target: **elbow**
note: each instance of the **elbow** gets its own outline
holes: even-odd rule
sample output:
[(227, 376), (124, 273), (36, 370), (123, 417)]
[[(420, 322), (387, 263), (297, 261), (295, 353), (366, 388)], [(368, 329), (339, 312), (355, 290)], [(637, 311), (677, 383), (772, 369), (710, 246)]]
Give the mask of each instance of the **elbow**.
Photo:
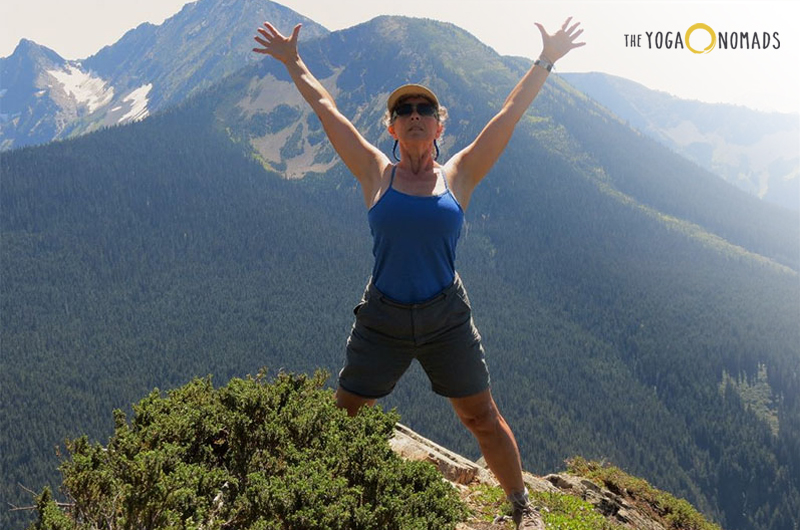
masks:
[(324, 113), (330, 113), (339, 112), (335, 102), (332, 98), (328, 97), (323, 97), (318, 100), (315, 111), (317, 107), (320, 110), (316, 113), (320, 114), (320, 111)]
[(510, 129), (512, 132), (528, 108), (520, 105), (514, 105), (513, 103), (505, 105), (497, 114), (496, 118), (500, 125), (504, 129)]

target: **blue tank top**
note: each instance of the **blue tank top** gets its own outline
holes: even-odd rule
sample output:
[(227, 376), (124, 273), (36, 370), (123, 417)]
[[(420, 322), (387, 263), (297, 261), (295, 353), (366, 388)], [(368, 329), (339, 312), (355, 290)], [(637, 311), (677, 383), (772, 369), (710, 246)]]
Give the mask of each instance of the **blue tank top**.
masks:
[(390, 184), (386, 192), (368, 212), (368, 219), (373, 239), (373, 254), (375, 259), (372, 275), (372, 281), (379, 291), (395, 301), (408, 304), (418, 303), (431, 299), (453, 283), (455, 276), (456, 248), (464, 218), (463, 210), (449, 189), (444, 171), (440, 169), (446, 188), (443, 194), (431, 196), (416, 196), (403, 193), (393, 188), (393, 182), (397, 166), (392, 169)]

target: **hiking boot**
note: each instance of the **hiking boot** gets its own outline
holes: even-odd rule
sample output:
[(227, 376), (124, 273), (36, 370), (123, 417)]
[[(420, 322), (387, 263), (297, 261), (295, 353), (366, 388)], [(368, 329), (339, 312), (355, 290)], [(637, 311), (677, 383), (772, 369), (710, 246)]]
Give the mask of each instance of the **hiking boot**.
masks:
[(523, 507), (514, 507), (512, 514), (512, 518), (518, 530), (546, 530), (540, 512), (529, 504)]

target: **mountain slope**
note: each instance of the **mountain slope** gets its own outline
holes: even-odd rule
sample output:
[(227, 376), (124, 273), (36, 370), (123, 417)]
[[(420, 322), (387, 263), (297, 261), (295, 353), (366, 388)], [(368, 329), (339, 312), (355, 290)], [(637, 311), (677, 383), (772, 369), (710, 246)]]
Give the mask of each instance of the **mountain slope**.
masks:
[[(2, 114), (0, 114), (0, 147), (4, 150), (15, 145), (23, 145), (27, 143), (44, 143), (57, 137), (63, 124), (74, 121), (77, 117), (88, 105), (87, 99), (80, 94), (75, 98), (66, 87), (62, 90), (51, 90), (51, 87), (59, 84), (59, 77), (65, 77), (71, 70), (71, 65), (52, 50), (23, 39), (10, 57), (0, 59), (0, 102), (2, 102)], [(98, 86), (97, 94), (102, 101), (103, 88)]]
[(611, 110), (634, 127), (749, 193), (796, 211), (800, 209), (800, 123), (797, 115), (759, 112), (742, 107), (682, 100), (622, 78), (598, 73), (577, 73), (562, 75), (568, 82)]
[[(526, 468), (539, 473), (556, 469), (566, 457), (606, 458), (689, 500), (728, 529), (793, 528), (800, 505), (800, 394), (797, 313), (798, 228), (790, 214), (739, 191), (626, 127), (619, 119), (553, 76), (521, 124), (504, 155), (473, 197), (459, 252), (459, 269), (468, 287), (485, 344), (496, 397), (519, 439)], [(360, 190), (328, 148), (317, 121), (294, 93), (281, 66), (268, 59), (247, 67), (179, 108), (130, 125), (39, 148), (13, 151), (2, 156), (2, 275), (9, 288), (2, 301), (3, 380), (2, 459), (4, 477), (44, 481), (53, 462), (47, 448), (76, 431), (103, 438), (111, 428), (97, 411), (124, 405), (154, 387), (171, 387), (208, 372), (223, 381), (263, 365), (307, 372), (322, 366), (334, 374), (341, 365), (344, 339), (370, 266), (370, 242)], [(384, 17), (301, 45), (304, 58), (367, 138), (388, 151), (392, 147), (379, 123), (386, 94), (404, 81), (428, 82), (450, 109), (443, 156), (454, 153), (474, 137), (520, 76), (525, 63), (503, 58), (455, 26), (424, 20)], [(470, 457), (477, 456), (472, 439), (414, 369), (384, 403), (398, 406), (410, 427)], [(749, 389), (757, 383), (764, 394), (756, 401)]]
[(188, 4), (179, 12), (158, 26), (146, 23), (128, 32), (116, 43), (83, 60), (66, 62), (54, 52), (24, 39), (10, 57), (0, 59), (0, 91), (4, 116), (0, 122), (0, 150), (41, 143), (136, 120), (180, 102), (238, 69), (251, 57), (251, 38), (260, 21), (271, 20), (283, 31), (288, 31), (296, 22), (303, 22), (306, 39), (328, 33), (325, 28), (279, 4), (254, 0), (200, 0)]
[[(713, 235), (735, 246), (770, 259), (795, 271), (800, 270), (797, 240), (800, 235), (796, 214), (761, 205), (721, 180), (634, 133), (614, 115), (591, 103), (555, 76), (544, 92), (555, 91), (561, 102), (545, 97), (536, 105), (542, 112), (521, 126), (556, 157), (578, 150), (582, 156), (570, 161), (576, 171), (593, 176), (594, 182), (608, 193), (621, 193), (644, 208), (654, 208), (653, 215), (670, 216), (691, 223), (680, 228), (711, 240)], [(376, 145), (391, 149), (391, 140), (381, 124), (385, 97), (393, 88), (411, 78), (430, 85), (436, 92), (453, 92), (446, 104), (460, 110), (458, 128), (449, 123), (442, 148), (443, 159), (474, 138), (528, 66), (515, 59), (498, 61), (492, 50), (453, 25), (421, 20), (412, 33), (400, 18), (380, 17), (368, 24), (362, 24), (308, 44), (305, 57), (311, 68), (337, 99), (337, 104), (358, 122), (361, 132)], [(217, 114), (226, 122), (238, 141), (250, 142), (267, 165), (297, 178), (316, 170), (313, 164), (322, 162), (322, 170), (330, 169), (334, 154), (324, 138), (319, 123), (294, 89), (279, 63), (266, 61), (230, 78), (218, 91), (221, 102)], [(406, 38), (414, 43), (405, 48), (395, 46), (393, 38)], [(356, 53), (349, 55), (340, 48), (343, 39)], [(586, 120), (573, 108), (582, 108), (593, 115)], [(608, 165), (615, 164), (616, 174), (603, 174)], [(636, 149), (643, 156), (630, 156), (630, 149)], [(469, 71), (461, 65), (472, 60)], [(613, 163), (624, 159), (625, 165)]]

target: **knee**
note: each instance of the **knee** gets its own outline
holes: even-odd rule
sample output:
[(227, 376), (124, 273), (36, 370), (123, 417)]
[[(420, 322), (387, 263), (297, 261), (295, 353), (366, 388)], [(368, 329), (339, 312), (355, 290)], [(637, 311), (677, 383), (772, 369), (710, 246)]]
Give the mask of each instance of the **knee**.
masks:
[(502, 427), (504, 421), (498, 409), (493, 404), (484, 406), (479, 409), (463, 413), (459, 415), (462, 422), (473, 434), (477, 435), (490, 434), (495, 432)]
[(336, 392), (336, 405), (340, 408), (346, 409), (350, 417), (354, 417), (363, 406), (374, 406), (376, 400), (355, 395), (339, 387)]

